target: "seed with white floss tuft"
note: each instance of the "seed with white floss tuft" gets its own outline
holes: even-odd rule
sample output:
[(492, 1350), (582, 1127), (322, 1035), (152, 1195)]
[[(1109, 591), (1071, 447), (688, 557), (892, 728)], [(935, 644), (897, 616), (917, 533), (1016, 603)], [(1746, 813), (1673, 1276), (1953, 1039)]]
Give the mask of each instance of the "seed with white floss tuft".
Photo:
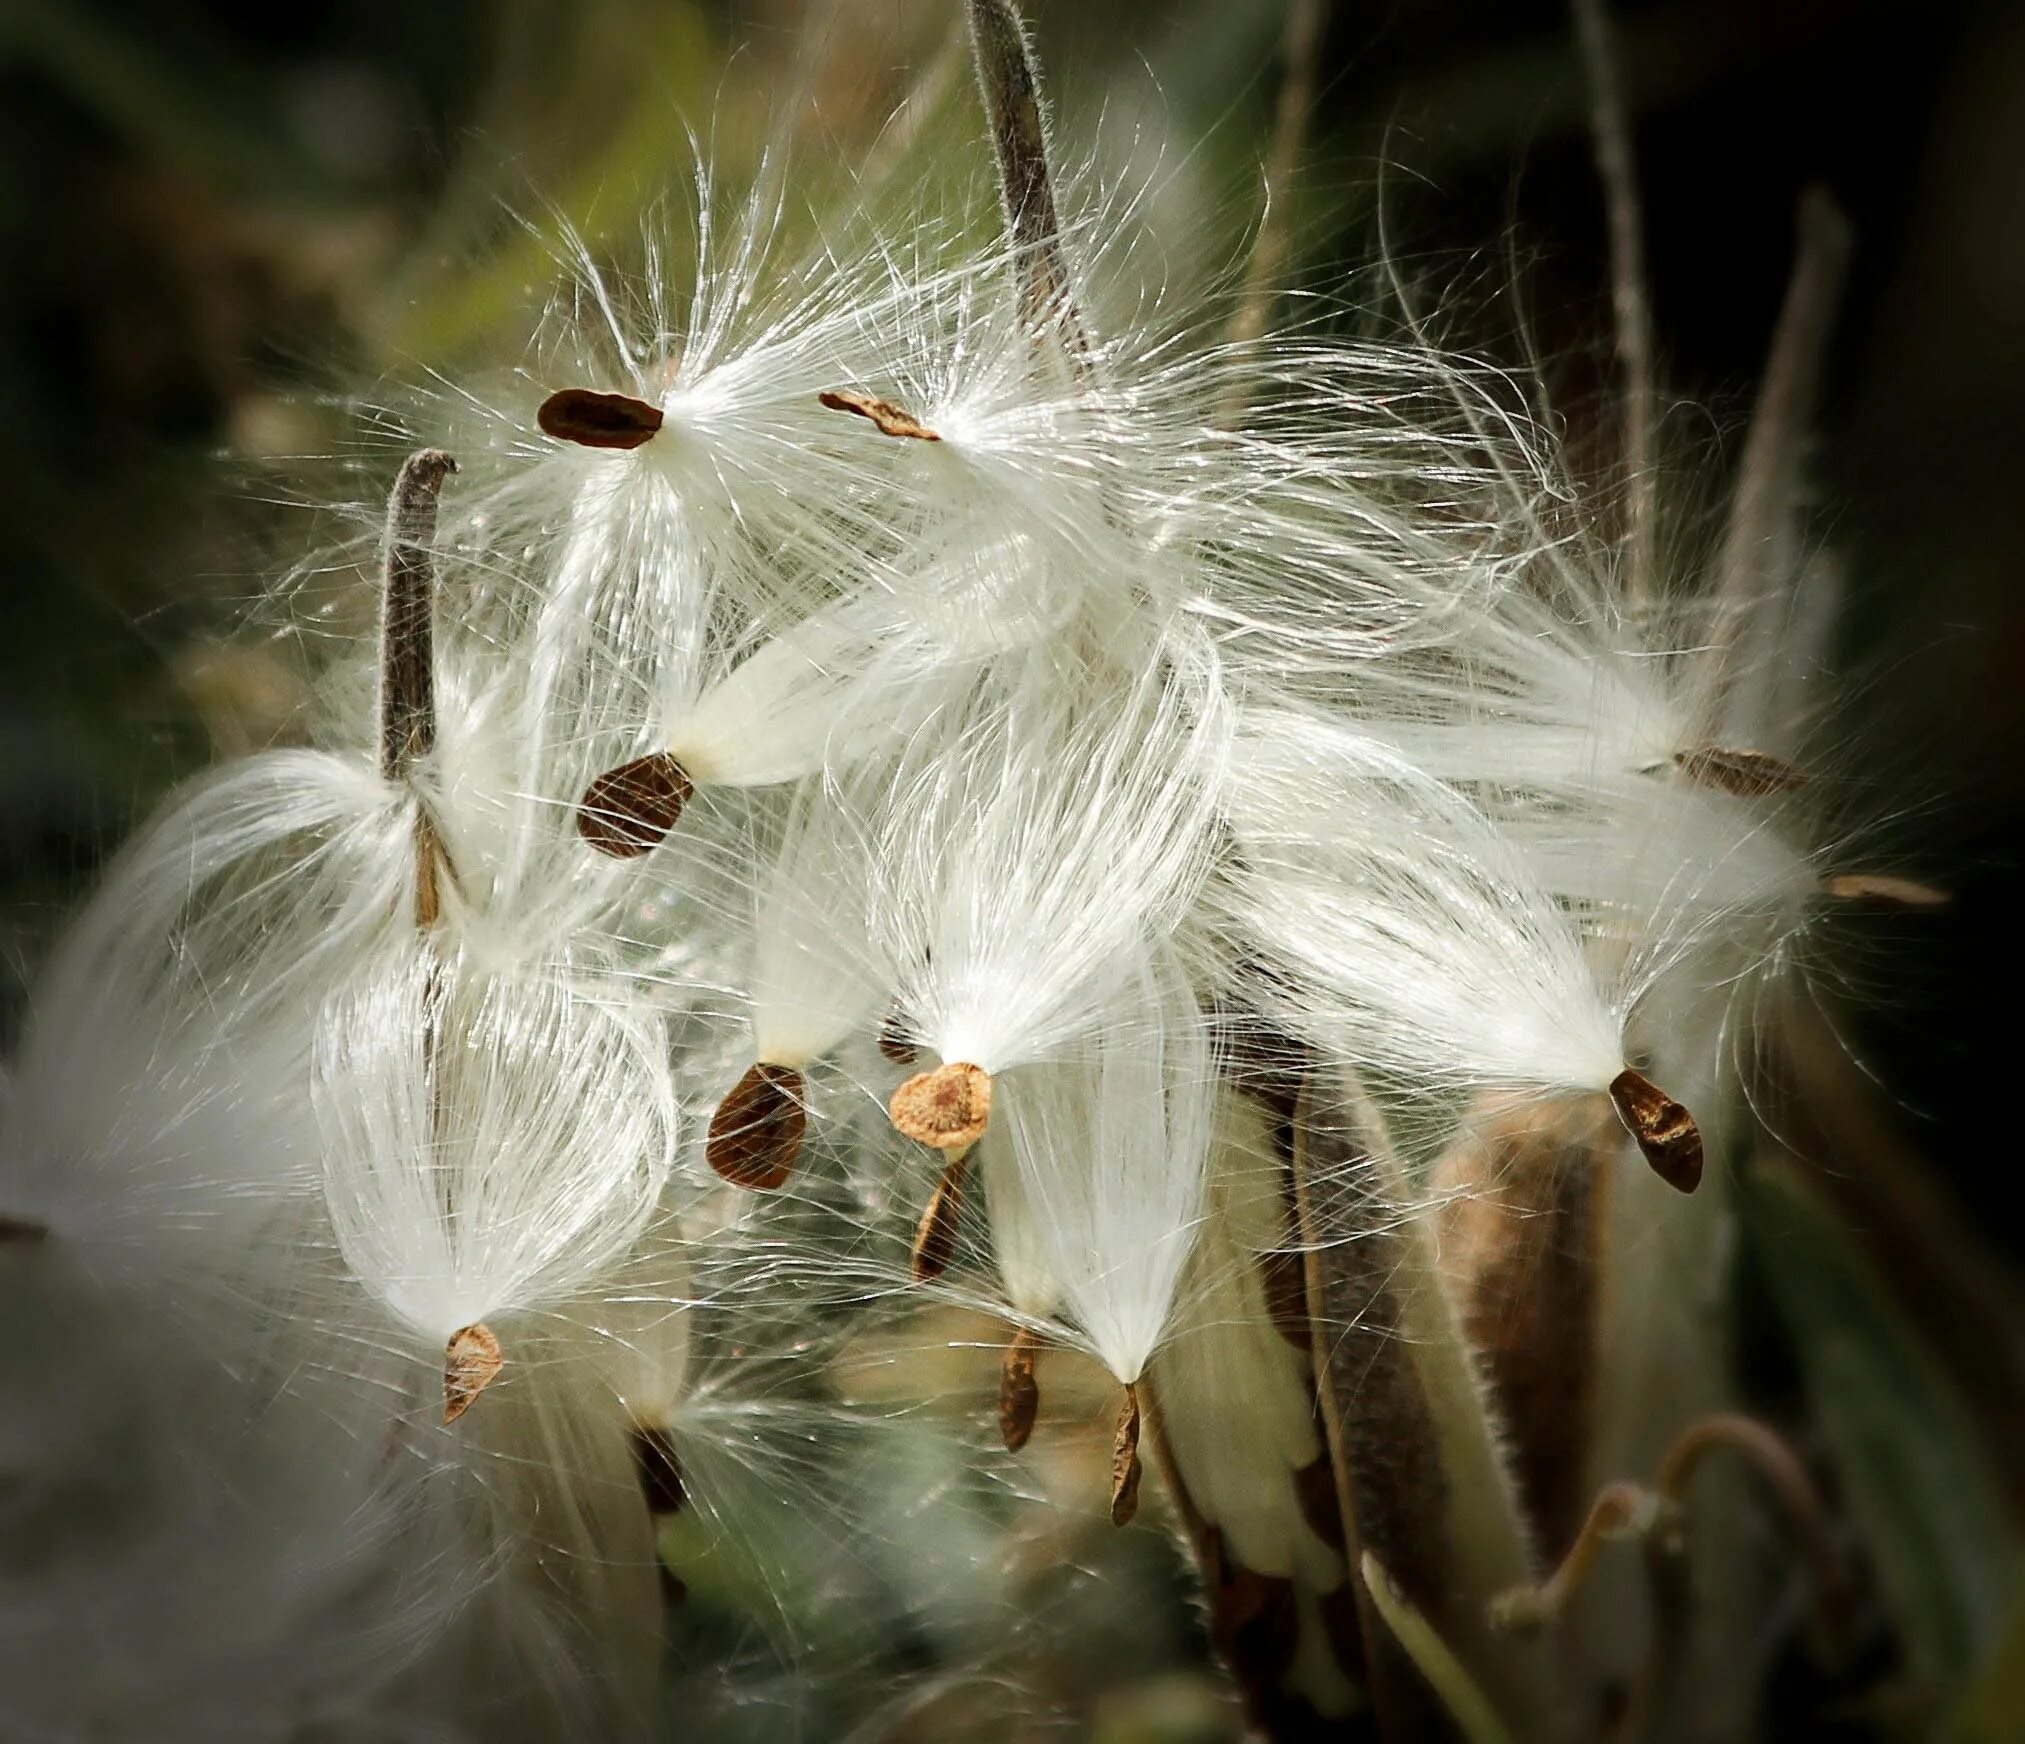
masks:
[(466, 1326), (453, 1333), (447, 1343), (444, 1373), (444, 1406), (442, 1421), (446, 1426), (460, 1419), (500, 1374), (505, 1364), (500, 1342), (489, 1326), (481, 1322)]
[(1637, 1070), (1627, 1068), (1611, 1081), (1608, 1094), (1653, 1171), (1679, 1192), (1692, 1193), (1699, 1184), (1703, 1171), (1703, 1144), (1698, 1126), (1688, 1109), (1667, 1095)]
[(910, 1077), (893, 1092), (888, 1111), (895, 1129), (909, 1139), (942, 1150), (966, 1150), (984, 1136), (991, 1114), (994, 1092), (992, 1076), (977, 1065), (958, 1061), (945, 1064)]

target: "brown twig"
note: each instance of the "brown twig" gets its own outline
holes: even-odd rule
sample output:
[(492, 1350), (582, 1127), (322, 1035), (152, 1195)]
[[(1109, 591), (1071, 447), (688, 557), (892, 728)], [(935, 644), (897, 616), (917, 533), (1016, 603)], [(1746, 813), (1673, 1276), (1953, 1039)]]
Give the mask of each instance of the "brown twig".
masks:
[(1657, 421), (1653, 329), (1637, 178), (1615, 33), (1604, 0), (1572, 0), (1575, 23), (1591, 97), (1594, 147), (1607, 210), (1615, 342), (1620, 375), (1623, 468), (1627, 507), (1624, 559), (1625, 596), (1632, 609), (1645, 610), (1656, 602), (1657, 495), (1655, 465)]
[[(1291, 250), (1290, 206), (1315, 104), (1318, 62), (1330, 12), (1330, 0), (1290, 0), (1281, 47), (1282, 79), (1276, 103), (1273, 134), (1264, 169), (1262, 213), (1227, 338), (1233, 348), (1248, 352), (1267, 331)], [(1218, 411), (1217, 422), (1223, 428), (1235, 427), (1247, 408), (1246, 376), (1232, 382)]]

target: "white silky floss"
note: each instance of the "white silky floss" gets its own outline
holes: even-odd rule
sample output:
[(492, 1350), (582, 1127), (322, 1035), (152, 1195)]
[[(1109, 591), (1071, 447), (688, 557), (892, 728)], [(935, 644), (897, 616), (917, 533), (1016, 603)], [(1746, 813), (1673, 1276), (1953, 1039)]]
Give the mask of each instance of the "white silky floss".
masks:
[(473, 967), (418, 937), (374, 961), (330, 999), (318, 1025), (312, 1097), (323, 1139), (325, 1193), (340, 1247), (359, 1282), (420, 1336), (441, 1345), (464, 1329), (549, 1307), (585, 1287), (626, 1254), (653, 1214), (674, 1150), (677, 1113), (658, 1027), (534, 967), (505, 975)]
[(1142, 960), (1111, 1008), (1111, 1020), (1067, 1061), (1026, 1066), (1007, 1076), (1003, 1097), (1004, 1142), (987, 1156), (987, 1194), (1015, 1185), (1020, 1212), (1005, 1233), (1014, 1237), (1009, 1288), (1023, 1311), (1045, 1292), (1034, 1284), (1049, 1279), (1094, 1352), (1122, 1384), (1138, 1381), (1166, 1326), (1201, 1217), (1215, 1071), (1207, 1024), (1175, 962)]
[(1638, 964), (1607, 993), (1592, 980), (1579, 932), (1502, 838), (1461, 799), (1380, 743), (1289, 708), (1252, 715), (1243, 723), (1234, 753), (1228, 816), (1242, 853), (1226, 885), (1234, 922), (1276, 971), (1259, 989), (1264, 1008), (1278, 1012), (1313, 1044), (1361, 1069), (1383, 1070), (1408, 1082), (1461, 1087), (1520, 1084), (1549, 1089), (1605, 1091), (1625, 1068), (1622, 1026), (1653, 970)]
[(1206, 647), (1169, 641), (1170, 660), (1154, 662), (1111, 694), (1090, 685), (1086, 674), (1035, 658), (1004, 702), (952, 723), (896, 780), (882, 843), (870, 925), (882, 955), (895, 965), (912, 1032), (943, 1058), (995, 1072), (1071, 1048), (1100, 1027), (1139, 950), (1166, 939), (1187, 912), (1208, 869), (1230, 726), (1218, 670)]

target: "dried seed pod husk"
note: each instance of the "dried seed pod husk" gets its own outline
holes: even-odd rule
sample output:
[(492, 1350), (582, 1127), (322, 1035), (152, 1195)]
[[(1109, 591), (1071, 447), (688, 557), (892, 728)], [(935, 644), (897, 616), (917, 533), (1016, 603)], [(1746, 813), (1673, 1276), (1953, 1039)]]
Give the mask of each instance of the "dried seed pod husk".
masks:
[(1599, 1096), (1546, 1099), (1514, 1094), (1481, 1098), (1459, 1134), (1436, 1162), (1430, 1185), (1441, 1198), (1441, 1259), (1509, 1440), (1514, 1478), (1544, 1554), (1563, 1556), (1580, 1527), (1586, 1496), (1600, 1357), (1598, 1322), (1606, 1268), (1611, 1163), (1624, 1139), (1610, 1106)]
[(991, 1076), (982, 1067), (966, 1062), (949, 1062), (908, 1079), (894, 1091), (889, 1107), (892, 1123), (902, 1135), (938, 1149), (955, 1150), (968, 1149), (982, 1137), (990, 1117), (993, 1088)]
[(538, 409), (537, 422), (544, 433), (555, 439), (591, 448), (628, 450), (642, 446), (661, 430), (665, 419), (660, 407), (626, 394), (571, 387), (550, 395)]
[(755, 1191), (775, 1191), (789, 1179), (806, 1131), (805, 1082), (796, 1068), (760, 1061), (751, 1066), (717, 1108), (709, 1125), (705, 1156), (714, 1172), (731, 1184)]
[[(1287, 1122), (1298, 1080), (1268, 1084), (1246, 1075), (1220, 1095), (1202, 1227), (1172, 1322), (1139, 1384), (1154, 1464), (1194, 1553), (1213, 1644), (1238, 1686), (1252, 1724), (1270, 1740), (1331, 1737), (1369, 1711), (1362, 1633), (1335, 1480), (1315, 1406), (1312, 1353), (1301, 1267), (1285, 1186)], [(1291, 1271), (1296, 1340), (1273, 1298)]]
[(1609, 1085), (1610, 1099), (1657, 1176), (1682, 1193), (1692, 1193), (1699, 1184), (1703, 1170), (1703, 1145), (1698, 1125), (1688, 1109), (1667, 1095), (1636, 1069), (1626, 1068)]
[[(1505, 1453), (1503, 1434), (1439, 1266), (1432, 1208), (1413, 1190), (1393, 1149), (1382, 1116), (1347, 1069), (1320, 1065), (1308, 1072), (1293, 1124), (1293, 1169), (1308, 1276), (1317, 1392), (1351, 1554), (1377, 1558), (1509, 1715), (1527, 1720), (1535, 1735), (1552, 1736), (1563, 1723), (1558, 1676), (1541, 1646), (1501, 1635), (1489, 1625), (1492, 1596), (1535, 1577), (1535, 1551)], [(1373, 1610), (1361, 1582), (1358, 1589), (1371, 1695), (1385, 1725), (1416, 1737), (1438, 1724), (1431, 1692)]]
[(669, 752), (655, 752), (608, 770), (591, 781), (579, 802), (577, 818), (579, 834), (595, 850), (617, 859), (638, 858), (658, 846), (675, 826), (694, 791), (693, 782), (679, 761)]
[(444, 1376), (444, 1409), (442, 1421), (446, 1426), (462, 1417), (497, 1377), (505, 1364), (498, 1338), (484, 1322), (477, 1322), (458, 1330), (447, 1340)]

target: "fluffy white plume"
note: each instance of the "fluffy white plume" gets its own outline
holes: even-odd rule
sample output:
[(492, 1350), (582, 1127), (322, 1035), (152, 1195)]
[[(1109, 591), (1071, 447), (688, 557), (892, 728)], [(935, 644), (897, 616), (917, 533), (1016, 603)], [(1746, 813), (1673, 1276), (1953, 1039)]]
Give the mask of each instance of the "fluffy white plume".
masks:
[(1053, 1282), (1097, 1355), (1122, 1383), (1137, 1380), (1163, 1332), (1200, 1218), (1214, 1079), (1208, 1028), (1174, 962), (1141, 960), (1087, 1047), (1071, 1061), (1026, 1066), (1008, 1075), (1002, 1092), (1007, 1143), (989, 1162), (988, 1194), (997, 1192), (1007, 1162), (1017, 1176), (1014, 1260), (1007, 1282), (1034, 1271)]
[(419, 1334), (439, 1342), (492, 1316), (553, 1306), (619, 1260), (646, 1227), (671, 1163), (677, 1112), (656, 1026), (546, 974), (495, 975), (438, 954), (424, 939), (384, 955), (332, 996), (319, 1023), (312, 1091), (322, 1135), (326, 1197), (344, 1258), (362, 1284)]

